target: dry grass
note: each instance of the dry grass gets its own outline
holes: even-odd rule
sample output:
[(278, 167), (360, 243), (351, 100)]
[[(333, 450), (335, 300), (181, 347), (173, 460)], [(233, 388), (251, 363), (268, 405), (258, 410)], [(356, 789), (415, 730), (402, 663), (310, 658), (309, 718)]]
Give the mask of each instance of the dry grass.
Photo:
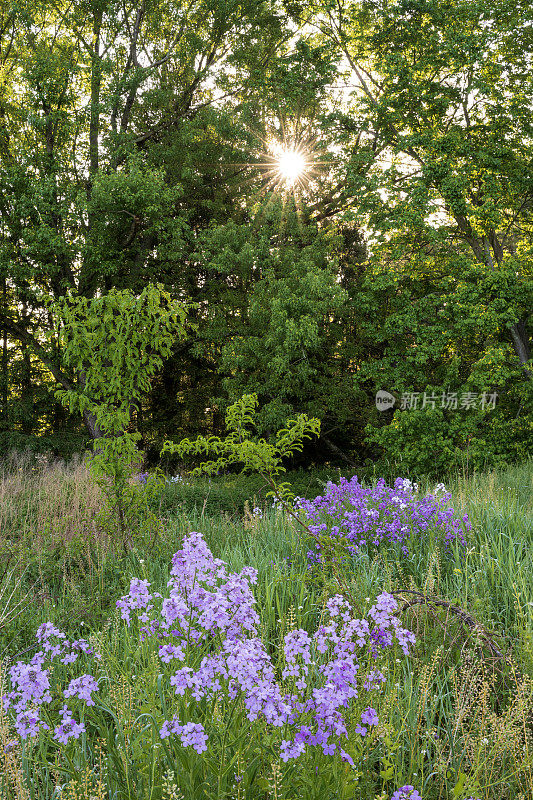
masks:
[(83, 549), (88, 547), (108, 550), (110, 545), (109, 539), (98, 523), (98, 515), (104, 505), (101, 492), (91, 479), (88, 471), (81, 458), (73, 459), (68, 465), (60, 461), (49, 461), (46, 457), (38, 456), (33, 460), (21, 455), (13, 456), (0, 466), (0, 549), (5, 553), (16, 553), (20, 546), (27, 546), (38, 551), (54, 550), (59, 547), (78, 545)]
[(454, 701), (453, 706), (453, 743), (462, 749), (465, 772), (476, 776), (483, 788), (483, 799), (501, 798), (507, 800), (509, 780), (513, 779), (522, 789), (524, 797), (533, 797), (533, 745), (531, 729), (533, 714), (533, 680), (516, 672), (513, 689), (503, 708), (498, 708), (494, 701), (494, 675), (488, 673), (483, 663), (467, 658), (457, 673), (452, 675)]

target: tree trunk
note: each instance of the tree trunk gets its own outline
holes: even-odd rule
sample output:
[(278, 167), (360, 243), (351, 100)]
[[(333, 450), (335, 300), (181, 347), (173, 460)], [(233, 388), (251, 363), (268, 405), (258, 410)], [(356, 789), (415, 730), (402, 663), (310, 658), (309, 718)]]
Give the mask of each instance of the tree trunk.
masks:
[(91, 412), (83, 411), (83, 418), (86, 426), (90, 434), (92, 439), (97, 439), (103, 437), (103, 432), (99, 427), (93, 414), (89, 413)]
[(330, 451), (332, 452), (350, 466), (351, 468), (356, 469), (357, 467), (355, 463), (336, 445), (325, 435), (321, 435), (320, 440), (324, 442)]
[[(504, 249), (495, 231), (491, 231), (489, 235), (480, 239), (475, 236), (468, 220), (463, 216), (455, 214), (455, 219), (464, 237), (480, 263), (481, 263), (493, 270), (497, 269), (495, 263), (499, 266), (504, 254)], [(525, 319), (520, 320), (509, 328), (515, 352), (520, 362), (524, 376), (529, 380), (533, 380), (533, 372), (526, 366), (531, 357), (531, 353), (526, 328), (528, 314)]]
[[(73, 387), (69, 380), (58, 365), (42, 345), (24, 328), (19, 324), (6, 320), (4, 324), (6, 330), (23, 345), (29, 346), (47, 368), (48, 368), (59, 385), (68, 391), (72, 390)], [(95, 439), (100, 438), (103, 434), (96, 423), (95, 416), (88, 412), (83, 412), (83, 418), (86, 426), (91, 438)], [(80, 375), (80, 383), (83, 388), (84, 380), (84, 376)]]
[(531, 354), (526, 329), (525, 320), (522, 320), (518, 323), (516, 323), (510, 327), (510, 331), (515, 351), (520, 361), (524, 375), (530, 380), (533, 379), (533, 375), (531, 371), (527, 366), (528, 361), (531, 359)]
[[(95, 416), (90, 412), (85, 410), (82, 415), (87, 428), (91, 436), (91, 438), (95, 440), (102, 437), (104, 434), (97, 424)], [(83, 390), (86, 384), (86, 377), (84, 372), (80, 372), (78, 376), (78, 381), (79, 387)]]

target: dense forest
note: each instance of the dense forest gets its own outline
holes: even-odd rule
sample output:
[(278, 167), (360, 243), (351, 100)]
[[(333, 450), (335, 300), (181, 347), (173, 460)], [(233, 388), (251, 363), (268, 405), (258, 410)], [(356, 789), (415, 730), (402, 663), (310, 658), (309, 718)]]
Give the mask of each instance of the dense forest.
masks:
[[(61, 320), (54, 311), (60, 298), (81, 298), (88, 306), (116, 290), (138, 295), (152, 283), (188, 307), (187, 325), (130, 416), (150, 461), (156, 461), (164, 438), (221, 433), (226, 407), (247, 392), (259, 395), (259, 433), (268, 436), (296, 412), (320, 418), (322, 434), (305, 458), (355, 466), (373, 462), (400, 465), (403, 473), (438, 474), (467, 462), (477, 468), (522, 460), (533, 446), (533, 315), (533, 141), (532, 88), (533, 9), (527, 0), (214, 0), (2, 0), (0, 14), (0, 451), (29, 448), (65, 455), (81, 450), (96, 431), (62, 405), (55, 391), (83, 390), (83, 372), (64, 359)], [(281, 166), (284, 152), (301, 162), (294, 174)]]

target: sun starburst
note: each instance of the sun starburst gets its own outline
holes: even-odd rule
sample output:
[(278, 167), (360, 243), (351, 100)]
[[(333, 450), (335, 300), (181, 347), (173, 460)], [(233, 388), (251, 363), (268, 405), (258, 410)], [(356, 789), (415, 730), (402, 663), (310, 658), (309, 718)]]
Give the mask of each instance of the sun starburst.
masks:
[(279, 180), (288, 188), (292, 188), (295, 184), (304, 180), (306, 176), (306, 172), (308, 165), (304, 152), (296, 148), (283, 146), (279, 148), (279, 152), (275, 153), (276, 169)]
[(300, 125), (289, 126), (284, 122), (270, 127), (267, 131), (260, 132), (256, 129), (245, 126), (249, 134), (256, 139), (257, 145), (249, 148), (251, 160), (227, 164), (238, 171), (241, 186), (249, 184), (254, 186), (256, 199), (263, 203), (263, 198), (270, 202), (276, 203), (281, 200), (284, 207), (288, 203), (295, 201), (298, 208), (318, 191), (331, 166), (331, 155), (318, 136), (304, 132)]
[(266, 191), (272, 191), (276, 193), (305, 193), (313, 179), (317, 177), (321, 164), (317, 157), (315, 141), (301, 138), (282, 136), (265, 140), (265, 150), (259, 153), (259, 159), (254, 165), (262, 174)]

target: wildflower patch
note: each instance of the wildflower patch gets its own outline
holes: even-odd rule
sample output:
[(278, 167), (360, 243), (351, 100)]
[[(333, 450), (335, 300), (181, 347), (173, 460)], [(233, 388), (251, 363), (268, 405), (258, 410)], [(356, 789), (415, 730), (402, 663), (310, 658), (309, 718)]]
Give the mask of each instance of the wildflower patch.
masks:
[(462, 548), (466, 546), (468, 532), (471, 526), (467, 516), (459, 520), (450, 504), (451, 497), (440, 483), (432, 494), (419, 498), (417, 485), (406, 479), (397, 478), (393, 487), (387, 486), (384, 480), (379, 480), (375, 487), (364, 487), (355, 475), (351, 480), (343, 478), (338, 484), (328, 483), (324, 494), (311, 500), (298, 498), (296, 503), (311, 534), (320, 540), (308, 552), (308, 559), (311, 564), (321, 564), (324, 560), (324, 545), (335, 544), (343, 545), (345, 552), (355, 555), (373, 552), (384, 547), (391, 547), (400, 551), (401, 555), (408, 556), (412, 546), (424, 539), (434, 538), (438, 546), (448, 553), (455, 544)]

